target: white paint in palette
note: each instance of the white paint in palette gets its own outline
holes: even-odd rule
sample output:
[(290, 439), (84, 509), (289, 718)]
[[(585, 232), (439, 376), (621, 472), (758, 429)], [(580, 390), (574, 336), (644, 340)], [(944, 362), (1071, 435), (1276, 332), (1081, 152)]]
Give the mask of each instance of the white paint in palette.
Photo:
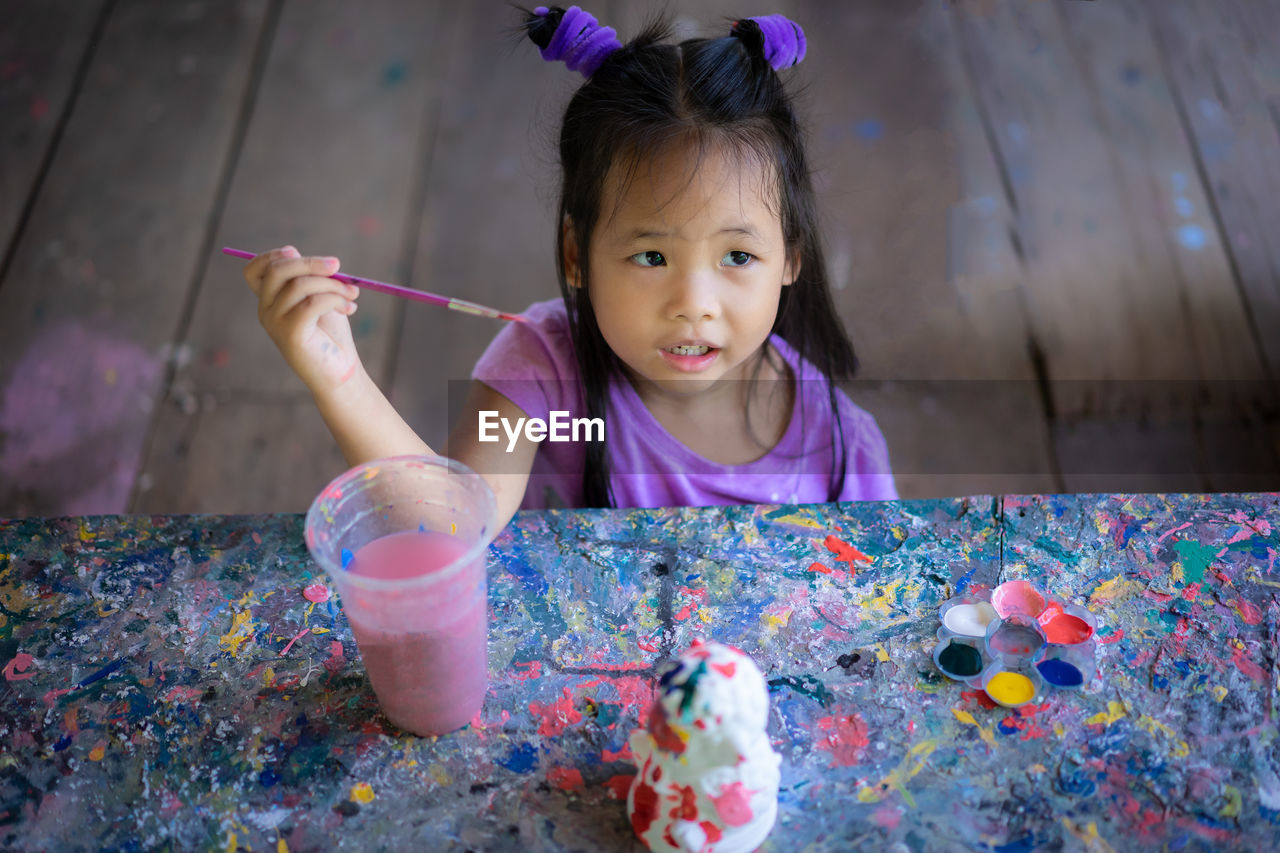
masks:
[(980, 601), (972, 604), (960, 604), (953, 607), (944, 614), (943, 623), (948, 630), (961, 635), (979, 637), (985, 635), (988, 625), (997, 615), (992, 605), (984, 601)]

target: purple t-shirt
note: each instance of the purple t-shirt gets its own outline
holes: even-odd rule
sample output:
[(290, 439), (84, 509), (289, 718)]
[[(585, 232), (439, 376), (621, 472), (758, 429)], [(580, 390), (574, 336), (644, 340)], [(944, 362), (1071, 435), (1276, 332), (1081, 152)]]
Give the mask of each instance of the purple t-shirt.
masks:
[[(647, 409), (631, 385), (623, 380), (611, 385), (609, 407), (604, 418), (614, 497), (618, 507), (702, 506), (750, 503), (826, 503), (836, 458), (832, 438), (832, 414), (822, 373), (776, 334), (769, 341), (797, 376), (795, 404), (789, 425), (779, 443), (759, 460), (737, 466), (710, 462), (674, 438)], [(524, 314), (528, 323), (511, 323), (499, 332), (472, 370), (472, 378), (491, 387), (522, 409), (526, 416), (550, 423), (553, 412), (561, 412), (559, 435), (570, 437), (569, 420), (588, 416), (563, 301), (558, 299), (533, 304)], [(837, 499), (842, 501), (897, 499), (884, 438), (872, 417), (837, 390), (837, 396), (847, 455), (846, 474)], [(544, 440), (539, 445), (521, 508), (573, 507), (582, 506), (581, 479), (587, 446), (582, 442)], [(502, 427), (493, 427), (488, 432), (506, 446), (507, 436)]]

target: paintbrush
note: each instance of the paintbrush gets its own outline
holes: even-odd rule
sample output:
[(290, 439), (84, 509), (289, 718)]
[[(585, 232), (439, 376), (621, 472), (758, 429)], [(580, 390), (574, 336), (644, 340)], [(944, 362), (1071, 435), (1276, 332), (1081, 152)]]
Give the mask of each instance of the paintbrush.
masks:
[[(465, 300), (440, 295), (339, 272), (328, 277), (363, 288), (429, 304), (439, 305), (458, 311), (479, 316), (509, 321), (528, 322), (520, 315), (503, 312)], [(255, 257), (255, 253), (224, 246), (221, 251), (225, 254), (250, 260)]]

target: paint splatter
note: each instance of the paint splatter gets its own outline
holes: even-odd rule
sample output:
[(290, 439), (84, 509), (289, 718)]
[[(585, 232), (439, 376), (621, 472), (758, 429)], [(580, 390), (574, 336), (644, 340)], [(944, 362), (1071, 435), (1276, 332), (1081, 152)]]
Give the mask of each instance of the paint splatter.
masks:
[(8, 681), (17, 681), (29, 679), (35, 675), (35, 671), (28, 671), (33, 662), (32, 656), (24, 652), (20, 652), (3, 667), (4, 678)]
[(537, 717), (542, 717), (538, 729), (538, 734), (545, 736), (561, 736), (567, 726), (576, 724), (581, 722), (583, 718), (581, 712), (574, 707), (572, 697), (568, 688), (563, 688), (564, 697), (548, 704), (531, 702), (529, 706), (530, 712)]
[(832, 758), (831, 766), (853, 766), (860, 762), (864, 752), (869, 745), (867, 724), (858, 713), (825, 716), (816, 721), (817, 730), (822, 736), (814, 741), (818, 748), (831, 752)]
[(746, 789), (741, 781), (722, 786), (720, 795), (710, 798), (714, 805), (722, 821), (728, 826), (743, 826), (749, 823), (753, 817), (753, 812), (750, 805), (750, 799), (753, 792)]
[(547, 775), (548, 782), (561, 790), (568, 791), (580, 791), (584, 789), (584, 781), (580, 770), (574, 767), (553, 767), (548, 770)]
[[(330, 591), (326, 585), (322, 583), (314, 583), (307, 586), (303, 591), (303, 595), (306, 600), (316, 603), (322, 603), (328, 601), (330, 597)], [(345, 563), (343, 568), (346, 568)]]
[(350, 800), (362, 805), (366, 805), (375, 799), (375, 794), (373, 789), (369, 783), (365, 782), (360, 782), (352, 786), (350, 793)]

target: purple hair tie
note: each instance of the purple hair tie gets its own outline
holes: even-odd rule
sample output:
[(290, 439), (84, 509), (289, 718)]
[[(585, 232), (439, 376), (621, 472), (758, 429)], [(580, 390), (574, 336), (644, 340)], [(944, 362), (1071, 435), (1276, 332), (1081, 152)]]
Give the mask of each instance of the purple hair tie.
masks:
[[(578, 71), (589, 78), (596, 72), (606, 57), (622, 46), (613, 28), (599, 26), (596, 18), (575, 5), (566, 10), (551, 40), (546, 47), (540, 50), (542, 58), (549, 61), (564, 61), (570, 70)], [(540, 6), (533, 11), (536, 16), (545, 17), (550, 11), (548, 7)]]
[(807, 42), (803, 30), (799, 25), (780, 14), (748, 18), (759, 27), (763, 41), (763, 51), (765, 58), (776, 71), (796, 65), (805, 57)]

